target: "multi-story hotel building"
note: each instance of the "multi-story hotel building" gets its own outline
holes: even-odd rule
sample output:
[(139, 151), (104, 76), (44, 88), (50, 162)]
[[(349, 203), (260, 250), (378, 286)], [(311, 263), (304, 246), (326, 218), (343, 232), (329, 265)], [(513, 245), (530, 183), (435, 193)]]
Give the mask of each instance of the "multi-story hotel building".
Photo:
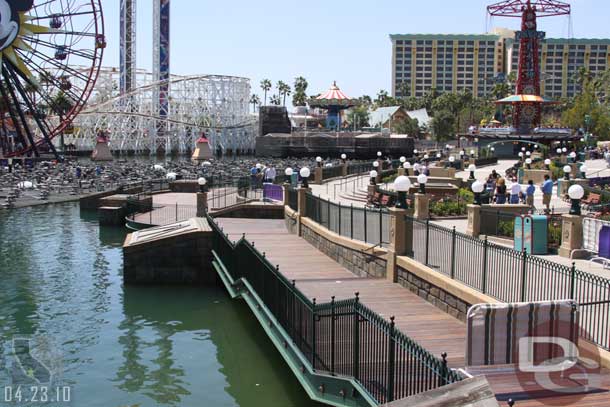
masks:
[[(392, 42), (392, 95), (397, 96), (412, 96), (421, 97), (431, 88), (436, 88), (440, 92), (451, 92), (467, 90), (478, 96), (484, 96), (491, 90), (498, 79), (507, 75), (518, 67), (518, 42), (514, 42), (514, 31), (503, 29), (497, 29), (491, 34), (478, 35), (460, 34), (456, 35), (436, 34), (421, 34), (389, 35)], [(580, 66), (584, 66), (594, 74), (604, 71), (610, 67), (610, 39), (549, 39), (544, 40), (541, 50), (541, 91), (544, 96), (555, 99), (572, 95), (579, 90), (573, 76)]]
[[(556, 99), (574, 96), (580, 91), (580, 87), (575, 79), (575, 75), (580, 67), (584, 67), (589, 70), (592, 75), (596, 75), (610, 68), (610, 39), (583, 39), (549, 38), (544, 41), (541, 47), (540, 54), (541, 86), (541, 94), (548, 98)], [(509, 38), (506, 42), (506, 54), (509, 65), (506, 69), (508, 73), (518, 70), (519, 43)]]

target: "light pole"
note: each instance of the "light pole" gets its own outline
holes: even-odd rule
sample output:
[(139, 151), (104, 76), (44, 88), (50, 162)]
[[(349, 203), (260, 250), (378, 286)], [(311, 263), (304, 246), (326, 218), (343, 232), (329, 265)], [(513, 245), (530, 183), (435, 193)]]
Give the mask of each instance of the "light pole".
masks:
[(376, 185), (376, 179), (378, 175), (377, 171), (375, 170), (371, 170), (369, 174), (370, 178), (370, 185)]
[(584, 164), (582, 165), (581, 165), (579, 169), (581, 178), (584, 179), (586, 179), (586, 174), (587, 168)]
[(207, 192), (207, 182), (206, 178), (202, 177), (201, 177), (199, 178), (198, 179), (198, 183), (200, 190), (200, 192)]
[(545, 164), (547, 170), (550, 170), (551, 160), (547, 158), (547, 159), (544, 160), (544, 164)]
[(394, 188), (397, 192), (398, 198), (395, 207), (402, 209), (407, 209), (408, 207), (406, 200), (406, 195), (409, 190), (411, 186), (410, 179), (406, 176), (400, 176), (395, 179), (394, 184)]
[(321, 167), (322, 165), (322, 158), (319, 156), (317, 156), (316, 159), (317, 167)]
[(481, 204), (481, 194), (483, 191), (485, 187), (485, 185), (481, 182), (478, 180), (476, 180), (472, 183), (471, 188), (474, 194), (474, 204), (480, 206)]
[(308, 167), (304, 167), (300, 169), (299, 173), (302, 179), (302, 187), (304, 188), (308, 188), (308, 179), (311, 174), (310, 170)]
[(468, 166), (468, 170), (470, 173), (469, 179), (472, 180), (476, 179), (475, 178), (475, 174), (476, 168), (475, 164), (471, 164)]
[(581, 215), (581, 211), (580, 202), (584, 195), (584, 190), (582, 186), (577, 184), (573, 184), (568, 190), (568, 195), (571, 201), (571, 206), (569, 212), (570, 215)]
[(409, 162), (405, 162), (403, 165), (403, 167), (405, 170), (405, 175), (408, 176), (409, 176), (409, 169), (411, 168), (411, 164)]
[(528, 170), (531, 169), (532, 160), (531, 158), (527, 158), (525, 161), (526, 165), (526, 167)]
[(417, 179), (419, 186), (421, 195), (422, 194), (426, 194), (426, 188), (425, 186), (427, 182), (428, 177), (424, 174), (419, 174), (421, 175), (418, 175)]
[(564, 175), (565, 180), (570, 180), (570, 178), (571, 166), (567, 165), (563, 167)]
[(286, 177), (286, 183), (287, 183), (291, 184), (292, 178), (292, 176), (294, 172), (292, 168), (291, 167), (287, 167), (284, 172)]

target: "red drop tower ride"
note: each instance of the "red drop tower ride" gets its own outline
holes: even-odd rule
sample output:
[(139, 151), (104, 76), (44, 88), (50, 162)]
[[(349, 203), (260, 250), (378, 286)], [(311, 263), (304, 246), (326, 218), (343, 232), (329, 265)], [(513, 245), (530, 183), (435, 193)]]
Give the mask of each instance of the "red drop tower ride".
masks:
[(569, 15), (571, 11), (570, 4), (555, 0), (506, 0), (488, 6), (487, 11), (492, 16), (521, 18), (521, 31), (516, 32), (515, 39), (519, 41), (519, 61), (516, 85), (516, 95), (536, 95), (540, 98), (524, 98), (528, 101), (514, 102), (513, 125), (519, 132), (527, 134), (533, 128), (539, 126), (541, 118), (541, 107), (542, 101), (540, 93), (540, 44), (544, 39), (545, 33), (537, 30), (537, 18), (565, 15)]

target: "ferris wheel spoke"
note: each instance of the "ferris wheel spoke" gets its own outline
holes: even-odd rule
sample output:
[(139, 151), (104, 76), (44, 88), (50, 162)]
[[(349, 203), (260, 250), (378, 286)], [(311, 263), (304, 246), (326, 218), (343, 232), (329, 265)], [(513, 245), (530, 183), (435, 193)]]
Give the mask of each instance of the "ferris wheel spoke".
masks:
[[(39, 56), (40, 60), (49, 64), (53, 68), (63, 71), (67, 71), (76, 77), (81, 80), (87, 80), (88, 76), (71, 67), (67, 65), (64, 65), (58, 62), (51, 58), (43, 58)], [(24, 55), (22, 55), (25, 61), (41, 69), (45, 70), (41, 65), (37, 63), (32, 59)]]
[[(53, 152), (55, 153), (55, 149), (50, 139), (49, 134), (50, 130), (47, 123), (40, 120), (39, 113), (37, 109), (35, 108), (34, 103), (30, 98), (27, 92), (21, 84), (17, 72), (20, 72), (14, 68), (11, 64), (7, 64), (5, 67), (13, 81), (17, 90), (32, 116), (42, 134), (42, 138), (46, 141)], [(25, 77), (25, 82), (31, 85), (34, 85)]]
[[(8, 65), (2, 65), (2, 75), (5, 81), (9, 86), (7, 86), (10, 96), (19, 119), (18, 122), (22, 125), (25, 132), (26, 137), (29, 142), (29, 146), (33, 149), (35, 155), (38, 157), (39, 155), (33, 135), (28, 125), (27, 119), (23, 110), (20, 102), (16, 96), (15, 91), (11, 85), (10, 87), (10, 74), (9, 76), (6, 66)], [(16, 88), (21, 84), (13, 82)], [(14, 125), (16, 129), (21, 126)], [(13, 118), (14, 124), (16, 124), (15, 121)]]
[[(28, 37), (23, 38), (31, 42), (35, 42), (48, 48), (52, 50), (58, 51), (58, 45), (36, 38)], [(91, 52), (91, 54), (87, 54), (86, 52), (72, 48), (70, 48), (70, 54), (81, 57), (86, 59), (93, 60), (95, 57), (95, 52)], [(66, 46), (59, 46), (60, 47), (68, 47)]]

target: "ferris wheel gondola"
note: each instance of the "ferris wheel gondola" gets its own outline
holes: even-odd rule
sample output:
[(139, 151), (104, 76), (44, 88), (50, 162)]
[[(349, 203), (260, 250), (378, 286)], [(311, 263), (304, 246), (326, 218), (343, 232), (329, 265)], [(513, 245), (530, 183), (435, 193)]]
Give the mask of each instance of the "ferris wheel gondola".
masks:
[(70, 128), (73, 119), (80, 112), (92, 91), (100, 68), (103, 52), (106, 45), (102, 12), (100, 0), (0, 0), (0, 157), (37, 156), (45, 152), (51, 152), (59, 157), (52, 140)]

